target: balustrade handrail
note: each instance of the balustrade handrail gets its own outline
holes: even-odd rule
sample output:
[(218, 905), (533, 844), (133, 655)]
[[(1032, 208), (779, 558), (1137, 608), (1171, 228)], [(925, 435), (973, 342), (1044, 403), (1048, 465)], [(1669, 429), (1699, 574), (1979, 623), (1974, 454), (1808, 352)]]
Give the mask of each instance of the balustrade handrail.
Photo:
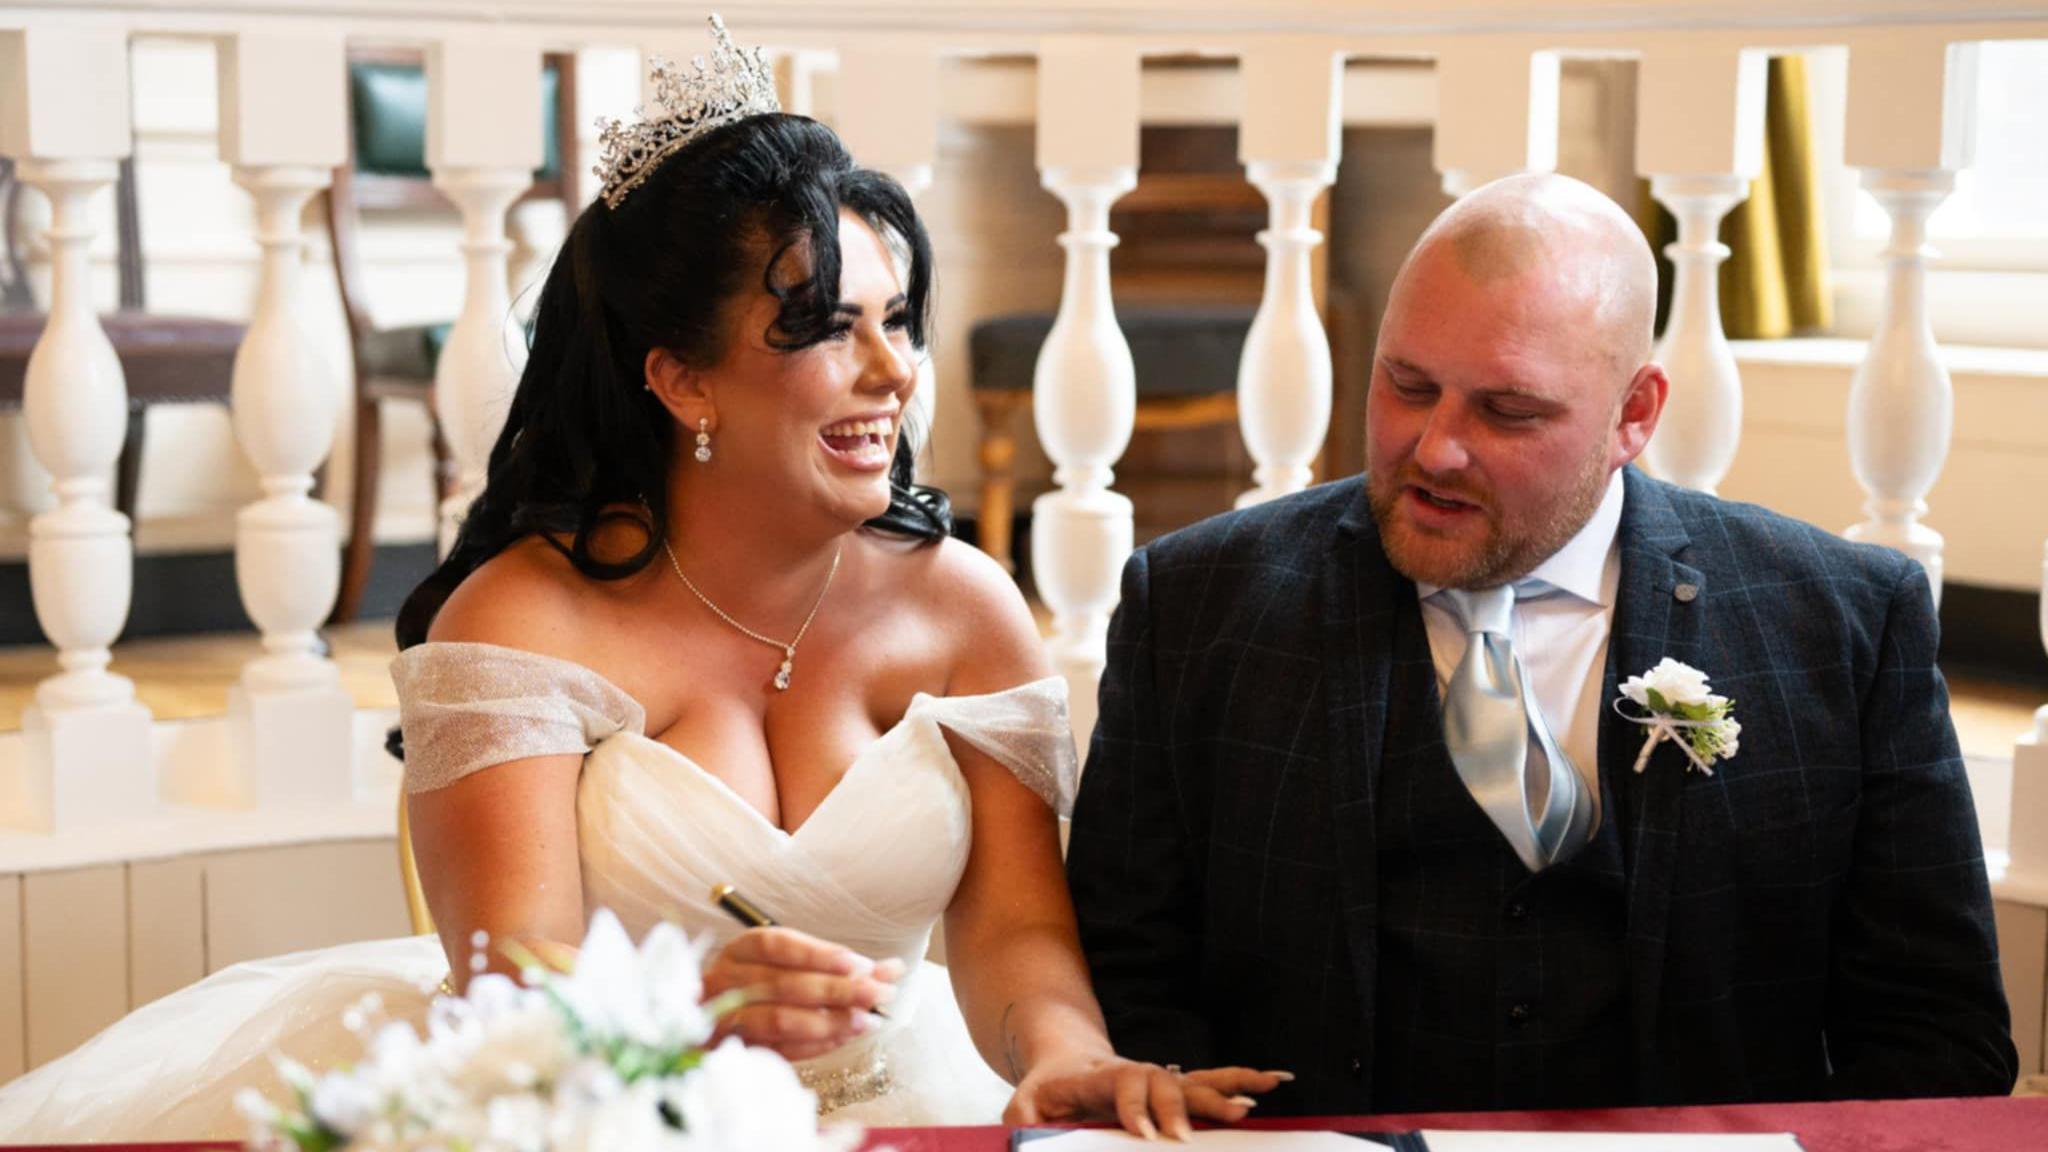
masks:
[(426, 41), (476, 27), (531, 34), (553, 43), (624, 42), (698, 29), (706, 12), (720, 10), (735, 29), (758, 41), (797, 49), (831, 48), (872, 35), (923, 34), (964, 52), (1032, 51), (1043, 37), (1079, 35), (1133, 40), (1146, 53), (1193, 51), (1231, 55), (1260, 41), (1312, 37), (1337, 41), (1340, 50), (1354, 53), (1425, 54), (1448, 39), (1475, 36), (1530, 38), (1536, 47), (1594, 53), (1631, 52), (1642, 38), (1677, 32), (1692, 34), (1739, 33), (1752, 47), (1795, 47), (1839, 43), (1884, 30), (1912, 31), (1954, 39), (2028, 39), (2048, 37), (2048, 4), (2025, 0), (1823, 0), (1791, 6), (1779, 0), (1523, 0), (1510, 4), (1486, 0), (1264, 0), (1253, 6), (1237, 0), (1069, 0), (1039, 4), (948, 0), (865, 0), (859, 3), (821, 3), (816, 0), (709, 0), (699, 7), (662, 0), (582, 0), (569, 7), (552, 0), (184, 0), (0, 0), (0, 29), (59, 19), (146, 33), (213, 35), (255, 28), (345, 27), (353, 37)]

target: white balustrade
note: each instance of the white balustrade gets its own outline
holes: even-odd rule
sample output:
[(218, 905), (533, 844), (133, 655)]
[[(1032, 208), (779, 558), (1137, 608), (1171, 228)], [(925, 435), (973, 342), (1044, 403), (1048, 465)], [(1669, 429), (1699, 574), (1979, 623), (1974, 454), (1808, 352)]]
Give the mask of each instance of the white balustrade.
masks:
[(49, 832), (119, 821), (155, 810), (159, 792), (149, 757), (150, 717), (129, 680), (109, 670), (111, 647), (126, 623), (132, 588), (130, 521), (110, 506), (110, 479), (126, 433), (127, 399), (122, 369), (98, 317), (91, 284), (89, 203), (116, 177), (118, 159), (130, 150), (126, 36), (116, 30), (64, 27), (0, 31), (0, 152), (17, 159), (17, 176), (50, 199), (51, 295), (48, 320), (26, 365), (24, 407), (32, 452), (53, 480), (56, 504), (30, 524), (29, 571), (36, 618), (56, 647), (60, 672), (41, 682), (22, 720), (27, 752), (10, 779), (0, 780), (0, 823)]
[[(347, 0), (316, 18), (289, 13), (259, 21), (206, 8), (115, 2), (88, 18), (0, 1), (28, 15), (0, 36), (0, 147), (52, 201), (52, 318), (29, 368), (26, 407), (34, 453), (53, 478), (56, 505), (34, 520), (29, 551), (36, 609), (62, 670), (41, 685), (27, 721), (35, 768), (0, 777), (0, 823), (53, 827), (81, 818), (139, 812), (156, 803), (145, 711), (109, 662), (131, 598), (130, 528), (107, 499), (127, 412), (121, 370), (91, 307), (88, 208), (129, 148), (127, 37), (159, 30), (220, 40), (222, 153), (257, 206), (261, 284), (233, 384), (236, 434), (263, 487), (237, 521), (237, 579), (264, 642), (234, 692), (235, 755), (205, 776), (167, 776), (171, 798), (231, 804), (339, 794), (349, 772), (304, 754), (326, 738), (307, 736), (285, 749), (279, 732), (329, 730), (349, 711), (315, 632), (334, 593), (336, 521), (308, 490), (326, 451), (338, 404), (306, 360), (301, 209), (341, 157), (342, 32), (428, 43), (428, 161), (434, 182), (462, 212), (466, 284), (459, 319), (439, 362), (434, 403), (458, 468), (458, 492), (441, 510), (444, 548), (482, 484), (524, 356), (507, 292), (507, 214), (541, 161), (540, 48), (565, 36), (514, 5), (489, 25), (462, 28)], [(1762, 51), (1847, 42), (1851, 51), (1847, 157), (1892, 219), (1884, 316), (1851, 392), (1847, 437), (1869, 515), (1850, 535), (1900, 546), (1926, 563), (1939, 594), (1942, 538), (1920, 521), (1950, 443), (1950, 389), (1927, 326), (1925, 223), (1966, 158), (1970, 53), (1945, 41), (1980, 34), (2040, 35), (2048, 25), (1972, 0), (1968, 26), (1952, 7), (1907, 5), (1914, 17), (1956, 18), (1935, 32), (1876, 0), (1857, 0), (1828, 28), (1771, 24), (1737, 13), (1721, 27), (1604, 29), (1580, 44), (1549, 29), (1544, 12), (1447, 15), (1441, 35), (1404, 26), (1394, 50), (1436, 58), (1434, 162), (1452, 195), (1507, 174), (1556, 168), (1561, 55), (1576, 51), (1641, 57), (1637, 165), (1679, 220), (1673, 317), (1657, 352), (1675, 381), (1670, 407), (1646, 460), (1661, 475), (1711, 491), (1738, 449), (1743, 397), (1718, 312), (1715, 231), (1760, 163)], [(1053, 615), (1052, 657), (1072, 687), (1076, 730), (1091, 731), (1106, 630), (1132, 540), (1132, 505), (1112, 487), (1134, 423), (1137, 381), (1110, 290), (1110, 206), (1136, 183), (1140, 51), (1216, 51), (1213, 28), (1161, 9), (1129, 36), (1075, 33), (1054, 5), (1022, 5), (1000, 31), (973, 21), (896, 21), (885, 32), (741, 26), (741, 38), (794, 44), (781, 64), (793, 109), (827, 108), (857, 159), (922, 193), (936, 168), (941, 58), (1038, 47), (1037, 167), (1067, 213), (1063, 294), (1034, 378), (1034, 417), (1057, 487), (1034, 504), (1037, 587)], [(1255, 466), (1245, 505), (1303, 488), (1329, 429), (1332, 362), (1311, 289), (1314, 204), (1334, 180), (1341, 123), (1341, 51), (1390, 29), (1372, 6), (1277, 0), (1241, 53), (1240, 161), (1269, 204), (1264, 290), (1239, 367), (1240, 425)], [(684, 60), (709, 46), (698, 13), (651, 19), (636, 9), (620, 24), (589, 16), (593, 37), (630, 33)], [(930, 403), (930, 363), (923, 365), (917, 405)], [(628, 13), (628, 0), (594, 0), (604, 12)]]
[(1432, 156), (1446, 195), (1458, 197), (1494, 179), (1522, 172), (1555, 170), (1557, 159), (1560, 56), (1524, 39), (1477, 38), (1450, 40), (1436, 58), (1438, 104)]
[(330, 451), (341, 399), (322, 370), (306, 320), (302, 280), (304, 208), (347, 157), (344, 46), (339, 34), (244, 34), (222, 39), (217, 47), (222, 155), (256, 205), (257, 239), (263, 253), (255, 306), (232, 372), (232, 412), (237, 439), (259, 476), (263, 495), (237, 516), (236, 573), (243, 604), (261, 632), (264, 654), (249, 661), (230, 694), (229, 717), (233, 756), (217, 765), (179, 764), (166, 778), (167, 793), (179, 802), (234, 807), (343, 802), (353, 795), (351, 738), (353, 703), (316, 633), (334, 606), (340, 576), (339, 518), (332, 506), (312, 498), (313, 474)]
[(540, 40), (517, 33), (467, 33), (432, 44), (428, 54), (427, 161), (434, 185), (458, 207), (463, 220), (462, 248), (466, 269), (464, 302), (435, 368), (434, 407), (457, 471), (456, 492), (441, 505), (440, 546), (444, 555), (452, 545), (466, 509), (484, 488), (490, 452), (501, 432), (525, 357), (524, 335), (509, 324), (507, 210), (527, 188), (543, 157)]
[(1718, 296), (1718, 268), (1730, 252), (1717, 238), (1723, 217), (1749, 195), (1749, 184), (1762, 171), (1766, 56), (1731, 46), (1682, 45), (1646, 50), (1639, 66), (1637, 169), (1652, 180), (1652, 193), (1677, 218), (1678, 238), (1666, 250), (1676, 273), (1669, 318), (1653, 354), (1671, 378), (1670, 394), (1657, 433), (1645, 450), (1645, 464), (1661, 478), (1712, 493), (1734, 461), (1742, 426), (1742, 389), (1735, 360), (1723, 328)]
[(1096, 716), (1096, 688), (1105, 663), (1107, 626), (1120, 594), (1120, 573), (1133, 545), (1133, 509), (1129, 498), (1110, 490), (1114, 465), (1128, 445), (1135, 421), (1136, 383), (1131, 351), (1114, 315), (1108, 255), (1118, 240), (1109, 226), (1109, 207), (1137, 183), (1139, 59), (1134, 49), (1114, 42), (1074, 40), (1052, 43), (1039, 55), (1037, 159), (1044, 185), (1068, 208), (1068, 228), (1058, 239), (1067, 256), (1060, 305), (1033, 374), (1034, 421), (1040, 441), (1055, 466), (1055, 489), (1033, 501), (1032, 549), (1036, 587), (1054, 617), (1050, 651), (1056, 669), (1067, 678), (1076, 740), (1085, 750)]
[(1949, 45), (1928, 37), (1899, 34), (1851, 45), (1846, 162), (1863, 170), (1863, 183), (1891, 218), (1884, 305), (1866, 357), (1853, 376), (1848, 407), (1847, 439), (1852, 469), (1867, 494), (1866, 520), (1846, 530), (1847, 537), (1897, 548), (1924, 564), (1938, 604), (1942, 586), (1943, 538), (1920, 520), (1928, 511), (1925, 497), (1940, 474), (1949, 449), (1953, 418), (1953, 391), (1933, 335), (1926, 299), (1927, 220), (1952, 189), (1955, 170), (1967, 165), (1973, 113), (1975, 45)]
[(1314, 202), (1334, 180), (1340, 150), (1342, 58), (1330, 45), (1306, 42), (1248, 52), (1241, 64), (1244, 99), (1240, 130), (1240, 154), (1250, 181), (1269, 201), (1269, 227), (1257, 237), (1268, 253), (1262, 297), (1242, 351), (1238, 375), (1238, 398), (1242, 435), (1255, 463), (1254, 488), (1239, 497), (1241, 507), (1303, 489), (1312, 481), (1312, 465), (1326, 439), (1330, 420), (1333, 376), (1329, 341), (1315, 306), (1310, 257), (1323, 236), (1311, 226)]

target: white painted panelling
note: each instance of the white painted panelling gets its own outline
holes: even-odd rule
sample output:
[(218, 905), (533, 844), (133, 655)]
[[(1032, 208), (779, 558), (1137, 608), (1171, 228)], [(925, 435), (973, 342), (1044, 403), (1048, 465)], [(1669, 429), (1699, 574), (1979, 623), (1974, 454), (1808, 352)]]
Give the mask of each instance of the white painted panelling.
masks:
[(130, 1001), (137, 1008), (206, 976), (203, 868), (195, 858), (136, 863), (130, 866), (128, 916), (130, 948)]
[(13, 876), (0, 876), (0, 1084), (26, 1071), (26, 1031), (23, 963), (24, 957), (24, 941), (22, 935), (22, 893), (21, 878)]
[(29, 1067), (35, 1067), (74, 1048), (127, 1011), (128, 949), (125, 866), (109, 866), (31, 875), (22, 879), (27, 1054)]
[[(398, 769), (381, 745), (395, 710), (361, 710), (356, 713), (352, 741), (358, 790), (355, 803), (271, 808), (259, 811), (222, 811), (167, 805), (148, 818), (52, 834), (0, 831), (0, 874), (30, 873), (268, 847), (393, 837)], [(152, 756), (159, 778), (179, 763), (225, 754), (229, 746), (224, 718), (161, 723), (152, 726)], [(0, 733), (0, 780), (15, 772), (26, 752), (26, 739), (19, 733)]]
[(410, 935), (395, 847), (391, 840), (310, 845), (219, 854), (205, 858), (207, 965), (209, 972), (242, 961), (360, 940)]

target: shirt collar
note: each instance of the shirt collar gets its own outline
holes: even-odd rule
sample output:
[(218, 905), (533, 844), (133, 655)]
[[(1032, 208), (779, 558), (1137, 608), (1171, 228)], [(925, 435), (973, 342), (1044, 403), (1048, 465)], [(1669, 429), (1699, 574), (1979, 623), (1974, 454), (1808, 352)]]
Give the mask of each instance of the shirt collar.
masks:
[[(1611, 608), (1616, 596), (1619, 572), (1614, 548), (1624, 500), (1625, 488), (1622, 469), (1616, 469), (1611, 475), (1606, 491), (1591, 517), (1570, 540), (1522, 579), (1541, 580), (1561, 591), (1589, 603)], [(1424, 600), (1442, 590), (1442, 586), (1417, 582), (1418, 597)]]

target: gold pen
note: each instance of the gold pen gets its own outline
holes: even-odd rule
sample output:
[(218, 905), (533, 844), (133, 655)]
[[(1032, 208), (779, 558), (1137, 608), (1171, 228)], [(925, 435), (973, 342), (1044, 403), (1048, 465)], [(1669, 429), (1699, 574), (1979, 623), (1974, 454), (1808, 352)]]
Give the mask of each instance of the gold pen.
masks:
[[(712, 901), (734, 919), (747, 928), (775, 927), (778, 923), (729, 884), (718, 884), (712, 888), (710, 894)], [(885, 1020), (890, 1018), (881, 1007), (869, 1009), (875, 1016)]]
[(728, 884), (718, 884), (711, 889), (711, 897), (714, 902), (742, 925), (751, 928), (775, 927), (777, 923)]

